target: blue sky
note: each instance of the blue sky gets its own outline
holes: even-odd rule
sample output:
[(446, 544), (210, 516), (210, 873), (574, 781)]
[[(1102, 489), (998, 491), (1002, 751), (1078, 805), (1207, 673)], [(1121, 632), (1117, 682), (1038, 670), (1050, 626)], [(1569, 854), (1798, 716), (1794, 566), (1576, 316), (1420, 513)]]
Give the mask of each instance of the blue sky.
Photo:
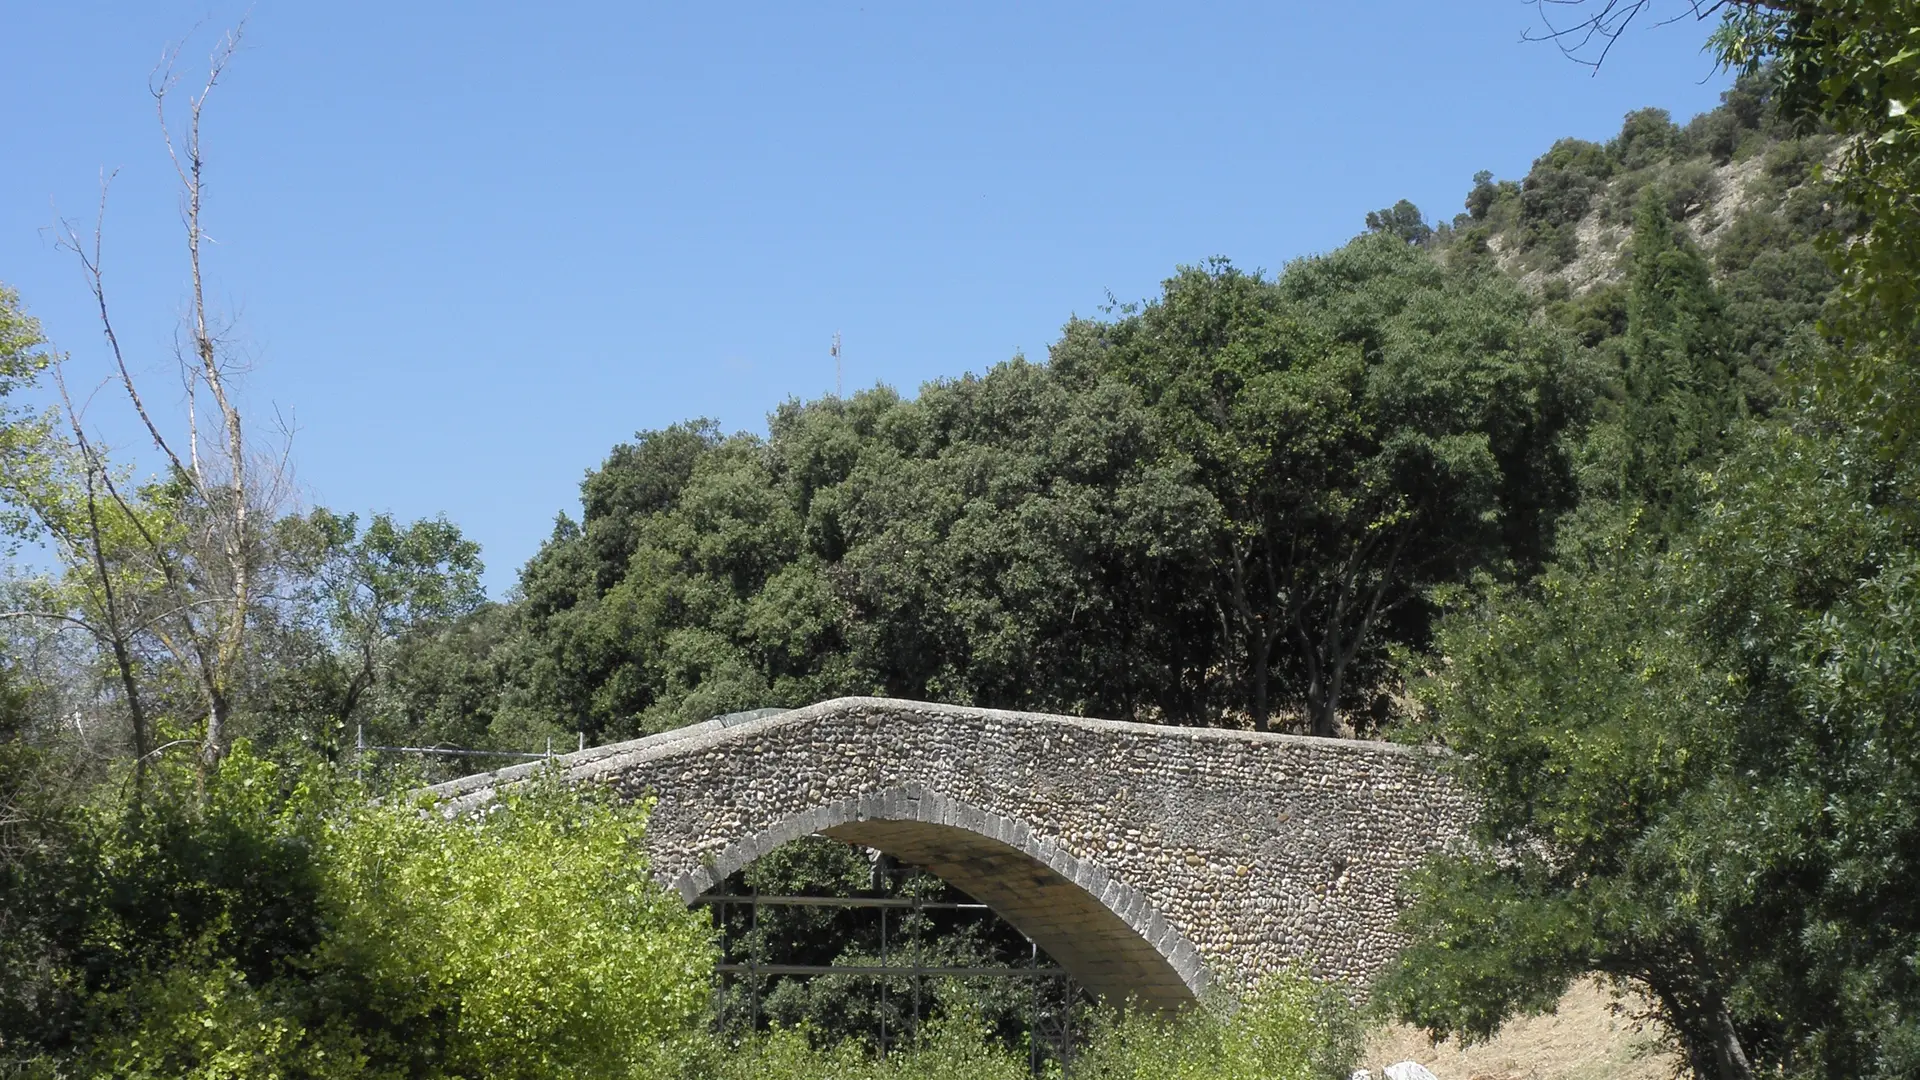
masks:
[[(338, 509), (449, 516), (484, 545), (490, 591), (501, 596), (609, 447), (638, 431), (701, 415), (754, 431), (779, 401), (832, 391), (831, 336), (842, 333), (847, 390), (884, 382), (902, 389), (1046, 349), (1067, 317), (1150, 294), (1175, 266), (1218, 255), (1268, 270), (1349, 239), (1369, 211), (1409, 197), (1433, 217), (1452, 217), (1479, 168), (1517, 179), (1556, 137), (1609, 138), (1628, 109), (1658, 104), (1682, 119), (1712, 106), (1725, 83), (1700, 51), (1707, 28), (1690, 20), (1632, 32), (1596, 77), (1521, 35), (1538, 17), (1516, 0), (1318, 4), (867, 3), (754, 4), (257, 2), (251, 8), (246, 48), (207, 111), (209, 279), (251, 365), (245, 397), (257, 428), (288, 415), (302, 498)], [(10, 6), (0, 45), (0, 88), (12, 104), (0, 143), (0, 280), (18, 289), (88, 387), (106, 361), (81, 277), (46, 228), (63, 214), (90, 225), (100, 169), (117, 169), (107, 223), (107, 269), (123, 340), (160, 398), (172, 404), (171, 346), (186, 292), (175, 199), (145, 86), (163, 45), (187, 36), (183, 67), (197, 69), (218, 31), (250, 10), (238, 5), (68, 0)], [(139, 445), (105, 393), (90, 414), (132, 452)]]

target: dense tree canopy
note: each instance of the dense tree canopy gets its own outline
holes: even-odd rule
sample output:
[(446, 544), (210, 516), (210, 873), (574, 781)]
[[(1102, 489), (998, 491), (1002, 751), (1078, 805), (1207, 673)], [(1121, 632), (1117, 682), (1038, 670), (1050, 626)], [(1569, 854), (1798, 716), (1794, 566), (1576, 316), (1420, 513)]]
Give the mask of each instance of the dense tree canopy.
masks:
[(1426, 590), (1482, 572), (1506, 572), (1535, 564), (1547, 547), (1554, 515), (1571, 503), (1572, 485), (1560, 435), (1582, 408), (1578, 370), (1566, 339), (1531, 323), (1529, 300), (1500, 276), (1442, 267), (1424, 253), (1387, 238), (1365, 238), (1326, 258), (1300, 262), (1271, 284), (1220, 263), (1171, 280), (1162, 299), (1117, 324), (1075, 323), (1054, 353), (1054, 366), (1066, 379), (1113, 379), (1136, 390), (1157, 413), (1168, 441), (1195, 464), (1198, 480), (1219, 510), (1208, 538), (1212, 603), (1225, 634), (1219, 654), (1241, 672), (1232, 702), (1263, 728), (1277, 700), (1302, 712), (1314, 733), (1332, 735), (1339, 710), (1378, 685), (1377, 663), (1387, 642), (1424, 645)]
[(1425, 686), (1433, 733), (1457, 749), (1460, 772), (1484, 802), (1476, 849), (1438, 860), (1412, 887), (1411, 946), (1383, 989), (1402, 1014), (1438, 1032), (1484, 1037), (1514, 1013), (1545, 1008), (1574, 975), (1597, 970), (1647, 992), (1696, 1076), (1910, 1077), (1920, 1066), (1919, 907), (1912, 900), (1920, 747), (1914, 725), (1913, 591), (1920, 549), (1908, 503), (1917, 464), (1901, 421), (1915, 360), (1908, 239), (1918, 224), (1908, 188), (1914, 160), (1901, 93), (1915, 72), (1913, 4), (1732, 6), (1719, 44), (1730, 62), (1772, 60), (1777, 97), (1848, 136), (1830, 192), (1869, 225), (1862, 236), (1827, 235), (1842, 287), (1825, 333), (1804, 334), (1787, 370), (1790, 398), (1765, 422), (1729, 420), (1738, 410), (1712, 404), (1735, 374), (1713, 362), (1727, 339), (1706, 331), (1721, 314), (1685, 246), (1637, 237), (1627, 322), (1626, 457), (1667, 455), (1669, 483), (1626, 483), (1613, 518), (1532, 587), (1495, 593), (1442, 629), (1441, 663)]
[(617, 451), (583, 485), (583, 522), (564, 521), (525, 574), (519, 606), (529, 649), (510, 707), (560, 716), (596, 737), (656, 729), (727, 711), (859, 691), (1199, 724), (1237, 715), (1263, 726), (1278, 702), (1331, 734), (1339, 708), (1366, 705), (1381, 686), (1388, 644), (1424, 644), (1424, 589), (1484, 570), (1499, 574), (1536, 563), (1573, 491), (1561, 433), (1578, 418), (1585, 389), (1568, 340), (1530, 321), (1531, 301), (1498, 275), (1450, 270), (1408, 245), (1369, 239), (1268, 281), (1219, 264), (1171, 279), (1162, 298), (1118, 320), (1073, 322), (1045, 367), (1015, 360), (979, 376), (930, 385), (912, 402), (885, 391), (783, 407), (764, 440), (691, 425), (645, 434)]

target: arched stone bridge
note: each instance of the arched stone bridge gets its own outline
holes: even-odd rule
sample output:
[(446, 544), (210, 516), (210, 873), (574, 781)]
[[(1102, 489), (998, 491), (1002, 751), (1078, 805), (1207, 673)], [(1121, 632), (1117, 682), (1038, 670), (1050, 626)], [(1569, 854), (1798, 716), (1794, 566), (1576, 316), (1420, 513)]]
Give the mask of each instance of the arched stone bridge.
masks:
[[(1096, 993), (1166, 1008), (1192, 1001), (1217, 974), (1238, 981), (1299, 961), (1316, 973), (1363, 985), (1394, 952), (1397, 881), (1418, 858), (1463, 834), (1468, 805), (1428, 751), (1386, 744), (1211, 729), (1178, 728), (867, 698), (844, 698), (773, 715), (725, 719), (559, 758), (570, 779), (608, 783), (625, 797), (658, 796), (646, 835), (654, 873), (689, 902), (750, 862), (793, 839), (817, 832), (877, 849), (934, 873), (993, 908)], [(461, 804), (474, 802), (541, 767), (537, 762), (444, 784), (435, 791)]]

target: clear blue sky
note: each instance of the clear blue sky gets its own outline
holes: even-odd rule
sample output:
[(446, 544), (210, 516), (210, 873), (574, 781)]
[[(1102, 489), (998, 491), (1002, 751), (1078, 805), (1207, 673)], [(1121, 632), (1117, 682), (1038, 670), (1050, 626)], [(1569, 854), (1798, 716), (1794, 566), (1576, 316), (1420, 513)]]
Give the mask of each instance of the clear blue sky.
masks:
[[(1628, 109), (1658, 104), (1682, 119), (1712, 106), (1725, 83), (1699, 51), (1707, 29), (1691, 21), (1633, 32), (1597, 77), (1521, 35), (1538, 17), (1516, 0), (1326, 4), (930, 3), (641, 4), (596, 2), (312, 3), (261, 0), (252, 6), (247, 46), (208, 112), (210, 277), (254, 365), (246, 397), (258, 427), (277, 409), (297, 420), (293, 454), (304, 499), (339, 509), (449, 516), (484, 545), (490, 590), (503, 595), (562, 509), (575, 512), (580, 477), (633, 432), (700, 415), (756, 431), (780, 400), (832, 391), (831, 335), (842, 332), (847, 390), (883, 381), (903, 390), (1047, 348), (1068, 316), (1151, 294), (1173, 267), (1218, 254), (1268, 270), (1349, 239), (1368, 211), (1408, 197), (1434, 218), (1455, 214), (1476, 169), (1516, 179), (1557, 136), (1610, 137)], [(203, 26), (184, 52), (191, 71), (244, 6), (160, 1), (11, 3), (0, 39), (0, 87), (12, 103), (0, 139), (0, 280), (17, 287), (86, 383), (105, 371), (81, 276), (44, 230), (60, 214), (90, 221), (99, 169), (119, 169), (108, 219), (108, 271), (123, 337), (163, 399), (174, 400), (169, 351), (185, 292), (174, 199), (145, 84), (163, 45)], [(95, 415), (130, 448), (133, 434), (103, 394)]]

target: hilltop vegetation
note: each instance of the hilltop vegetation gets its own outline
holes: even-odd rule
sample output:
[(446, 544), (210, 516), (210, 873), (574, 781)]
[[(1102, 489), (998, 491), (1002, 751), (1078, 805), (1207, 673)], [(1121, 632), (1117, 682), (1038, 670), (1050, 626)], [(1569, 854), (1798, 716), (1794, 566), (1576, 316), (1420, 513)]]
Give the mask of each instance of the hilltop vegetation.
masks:
[[(903, 397), (888, 388), (782, 406), (764, 434), (724, 434), (705, 420), (638, 434), (586, 477), (578, 519), (564, 514), (510, 601), (408, 651), (401, 707), (374, 722), (456, 741), (527, 745), (580, 730), (596, 741), (647, 733), (728, 711), (871, 693), (1184, 724), (1370, 732), (1404, 707), (1402, 658), (1428, 650), (1435, 613), (1474, 579), (1524, 580), (1546, 564), (1567, 515), (1710, 457), (1729, 422), (1777, 407), (1780, 365), (1823, 345), (1814, 320), (1837, 280), (1816, 239), (1849, 224), (1815, 171), (1839, 146), (1831, 132), (1795, 133), (1757, 73), (1741, 78), (1719, 108), (1678, 127), (1658, 108), (1632, 113), (1608, 144), (1561, 140), (1519, 182), (1477, 177), (1454, 221), (1431, 226), (1409, 202), (1368, 216), (1369, 235), (1264, 280), (1220, 260), (1181, 271), (1154, 300), (1069, 323), (1044, 365), (1019, 358)], [(1731, 383), (1679, 401), (1658, 387), (1702, 381)], [(1672, 308), (1632, 317), (1635, 302)]]
[(765, 438), (692, 425), (640, 436), (587, 479), (582, 523), (565, 520), (525, 573), (517, 606), (530, 654), (520, 692), (532, 714), (567, 718), (599, 739), (684, 723), (728, 710), (865, 692), (1183, 723), (1266, 723), (1277, 707), (1331, 734), (1336, 706), (1369, 708), (1390, 641), (1418, 640), (1428, 614), (1422, 590), (1483, 568), (1537, 565), (1551, 517), (1572, 495), (1559, 435), (1578, 406), (1565, 339), (1530, 325), (1528, 301), (1499, 275), (1449, 271), (1407, 245), (1371, 237), (1268, 282), (1219, 263), (1181, 273), (1158, 302), (1113, 319), (1073, 322), (1044, 367), (1016, 359), (975, 376), (929, 385), (911, 402), (886, 389), (783, 407)]

